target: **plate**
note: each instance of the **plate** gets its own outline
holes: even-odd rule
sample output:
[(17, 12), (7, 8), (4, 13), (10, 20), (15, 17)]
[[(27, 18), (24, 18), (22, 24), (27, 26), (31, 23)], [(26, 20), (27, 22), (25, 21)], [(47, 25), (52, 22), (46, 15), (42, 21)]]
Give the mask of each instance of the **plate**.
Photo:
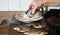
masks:
[(15, 15), (15, 18), (20, 21), (27, 23), (33, 22), (36, 21), (43, 19), (43, 17), (41, 16), (38, 17), (37, 15), (33, 16), (36, 18), (31, 18), (25, 17), (24, 19), (24, 15), (26, 15), (22, 12), (20, 13)]

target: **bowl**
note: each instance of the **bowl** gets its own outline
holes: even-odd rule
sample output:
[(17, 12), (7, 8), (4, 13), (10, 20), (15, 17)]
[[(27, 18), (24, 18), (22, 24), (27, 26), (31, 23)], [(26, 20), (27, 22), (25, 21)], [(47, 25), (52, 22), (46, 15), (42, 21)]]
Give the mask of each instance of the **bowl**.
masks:
[(41, 12), (37, 12), (34, 16), (35, 17), (30, 18), (26, 16), (25, 11), (21, 11), (21, 12), (15, 15), (15, 18), (19, 21), (21, 21), (25, 23), (29, 23), (40, 20), (44, 17), (42, 15), (41, 17)]

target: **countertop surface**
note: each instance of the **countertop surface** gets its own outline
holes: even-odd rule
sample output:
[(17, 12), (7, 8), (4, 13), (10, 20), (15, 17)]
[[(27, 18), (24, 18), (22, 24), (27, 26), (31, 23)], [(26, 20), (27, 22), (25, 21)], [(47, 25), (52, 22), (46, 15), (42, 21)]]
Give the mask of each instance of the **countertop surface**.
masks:
[[(23, 12), (21, 11), (0, 11), (0, 16), (1, 16), (6, 19), (11, 20), (15, 14), (16, 15), (18, 13)], [(50, 22), (55, 22), (56, 21), (55, 17), (52, 17), (47, 19), (49, 23)]]
[(0, 11), (0, 16), (1, 16), (6, 19), (11, 19), (13, 15), (14, 15), (20, 12), (21, 11)]
[[(13, 26), (17, 26), (10, 23), (6, 23), (4, 24), (0, 24), (0, 35), (17, 35), (21, 34), (11, 28), (15, 27)], [(0, 11), (0, 18), (2, 15), (2, 18), (9, 20), (11, 20), (13, 16), (14, 15), (20, 12), (18, 11)]]
[[(12, 19), (14, 15), (17, 15), (15, 14), (22, 12), (20, 11), (0, 11), (0, 18), (2, 16), (4, 18), (10, 20)], [(48, 20), (49, 22), (54, 21), (55, 23), (54, 19), (55, 21), (55, 17), (50, 18)], [(45, 22), (38, 22), (40, 23), (42, 23), (47, 24)], [(3, 27), (2, 25), (1, 27)], [(34, 24), (35, 24), (35, 23), (34, 22)], [(37, 23), (37, 24), (38, 24), (39, 23)], [(7, 24), (7, 26), (8, 26), (8, 25)], [(12, 24), (12, 26), (13, 26), (13, 25)], [(60, 25), (59, 24), (59, 26), (60, 26)], [(4, 30), (4, 29), (3, 28), (3, 30)]]

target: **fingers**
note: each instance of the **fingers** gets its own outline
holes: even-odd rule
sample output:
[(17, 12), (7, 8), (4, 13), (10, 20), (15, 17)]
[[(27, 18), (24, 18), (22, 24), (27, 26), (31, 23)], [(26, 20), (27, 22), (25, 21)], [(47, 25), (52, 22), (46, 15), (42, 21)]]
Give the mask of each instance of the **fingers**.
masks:
[(33, 8), (33, 4), (31, 2), (29, 5), (29, 9), (32, 9)]
[(34, 2), (29, 5), (29, 9), (33, 10), (32, 11), (32, 14), (35, 14), (37, 7), (35, 2)]
[(29, 6), (29, 9), (33, 8), (32, 7), (31, 3)]
[(38, 2), (33, 2), (29, 5), (29, 9), (33, 10), (32, 11), (32, 14), (35, 14), (37, 9), (41, 9), (39, 8), (43, 7), (43, 2), (41, 1), (36, 1)]
[(38, 6), (34, 6), (32, 10), (32, 14), (35, 14), (37, 7)]

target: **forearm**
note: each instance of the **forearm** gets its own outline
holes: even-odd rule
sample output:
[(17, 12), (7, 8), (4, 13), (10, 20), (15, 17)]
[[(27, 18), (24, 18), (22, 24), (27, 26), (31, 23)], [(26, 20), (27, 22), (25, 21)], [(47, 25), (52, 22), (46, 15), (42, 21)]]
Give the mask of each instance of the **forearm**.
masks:
[(45, 4), (45, 6), (60, 6), (60, 0), (47, 0)]

